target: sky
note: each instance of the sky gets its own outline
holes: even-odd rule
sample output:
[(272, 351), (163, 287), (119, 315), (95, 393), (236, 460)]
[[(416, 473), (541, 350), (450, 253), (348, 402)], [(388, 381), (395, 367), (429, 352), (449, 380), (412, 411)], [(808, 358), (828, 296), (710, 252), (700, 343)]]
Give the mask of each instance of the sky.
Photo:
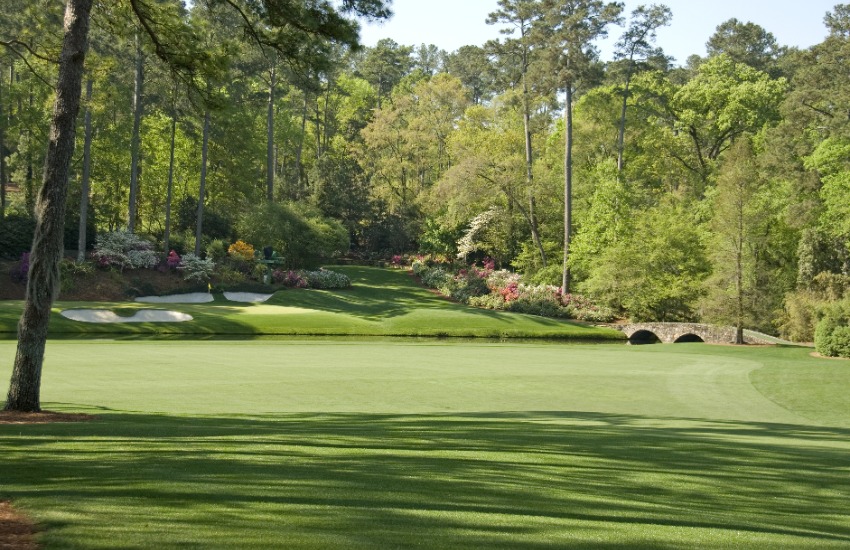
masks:
[[(809, 0), (803, 3), (796, 0), (625, 0), (625, 17), (639, 5), (658, 3), (669, 5), (673, 13), (672, 25), (659, 30), (657, 44), (681, 66), (691, 54), (706, 55), (705, 44), (720, 23), (732, 18), (758, 24), (773, 34), (780, 45), (806, 48), (822, 41), (827, 33), (823, 21), (824, 15), (840, 2), (836, 0)], [(485, 24), (488, 14), (497, 8), (498, 0), (392, 0), (394, 16), (390, 21), (379, 24), (364, 23), (361, 34), (362, 44), (373, 47), (381, 38), (390, 38), (403, 45), (434, 44), (450, 53), (464, 45), (481, 45), (488, 40), (500, 37), (497, 27)], [(599, 44), (602, 60), (611, 59), (613, 44), (622, 32), (623, 28), (611, 27), (607, 41)]]

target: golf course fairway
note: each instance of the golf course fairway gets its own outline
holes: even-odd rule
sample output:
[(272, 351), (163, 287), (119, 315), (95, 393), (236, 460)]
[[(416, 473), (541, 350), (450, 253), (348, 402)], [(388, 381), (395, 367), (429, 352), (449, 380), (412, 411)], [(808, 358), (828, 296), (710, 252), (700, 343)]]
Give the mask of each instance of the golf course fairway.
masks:
[[(0, 425), (0, 495), (37, 522), (44, 548), (847, 548), (850, 541), (850, 363), (813, 358), (805, 348), (711, 346), (703, 344), (627, 346), (621, 344), (571, 345), (561, 343), (388, 339), (301, 339), (288, 340), (178, 341), (50, 341), (47, 346), (42, 395), (44, 409), (94, 414), (94, 421), (64, 424)], [(8, 381), (15, 342), (1, 341), (0, 360)]]

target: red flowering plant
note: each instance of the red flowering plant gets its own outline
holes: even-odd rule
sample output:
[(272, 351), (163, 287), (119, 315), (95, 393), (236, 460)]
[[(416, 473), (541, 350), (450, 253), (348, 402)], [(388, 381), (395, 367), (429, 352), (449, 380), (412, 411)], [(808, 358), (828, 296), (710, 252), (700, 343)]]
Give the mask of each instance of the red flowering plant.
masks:
[(516, 282), (509, 282), (508, 285), (500, 289), (498, 289), (498, 293), (501, 295), (505, 302), (510, 302), (518, 299), (520, 296), (519, 284)]
[(177, 269), (181, 262), (181, 257), (177, 254), (175, 250), (171, 250), (168, 255), (166, 259), (166, 263), (169, 268), (173, 270)]
[(288, 270), (289, 271), (277, 269), (272, 274), (272, 278), (275, 283), (291, 288), (305, 288), (308, 286), (308, 282), (301, 272)]

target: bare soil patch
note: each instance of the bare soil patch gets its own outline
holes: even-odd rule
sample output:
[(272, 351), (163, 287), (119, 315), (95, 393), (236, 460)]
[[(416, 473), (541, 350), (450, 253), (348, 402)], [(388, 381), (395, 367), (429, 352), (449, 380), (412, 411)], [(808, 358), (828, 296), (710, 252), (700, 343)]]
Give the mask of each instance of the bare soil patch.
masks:
[(8, 501), (0, 501), (0, 549), (5, 550), (35, 550), (39, 548), (35, 535), (37, 530), (35, 524), (30, 519), (16, 511)]

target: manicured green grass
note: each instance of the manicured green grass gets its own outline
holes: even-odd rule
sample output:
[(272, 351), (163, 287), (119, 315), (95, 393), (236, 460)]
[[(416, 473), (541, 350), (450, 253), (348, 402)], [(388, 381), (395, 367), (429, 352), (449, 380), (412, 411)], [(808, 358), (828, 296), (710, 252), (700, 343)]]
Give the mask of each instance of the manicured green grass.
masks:
[[(618, 331), (562, 320), (477, 309), (450, 302), (417, 285), (407, 273), (396, 270), (349, 266), (332, 268), (350, 275), (354, 288), (337, 291), (287, 290), (278, 292), (267, 302), (260, 304), (242, 304), (228, 301), (216, 294), (216, 301), (208, 304), (162, 304), (57, 302), (50, 326), (51, 337), (146, 335), (193, 337), (232, 335), (328, 335), (523, 338), (590, 339), (624, 339)], [(93, 324), (67, 320), (59, 314), (63, 309), (85, 308), (119, 310), (123, 316), (135, 309), (159, 309), (179, 311), (193, 315), (193, 321), (182, 323), (145, 323)], [(0, 337), (14, 337), (22, 306), (21, 302), (0, 302)]]
[[(96, 422), (62, 425), (0, 426), (0, 499), (9, 499), (40, 522), (46, 548), (825, 548), (850, 547), (850, 362), (816, 359), (797, 348), (741, 348), (690, 344), (645, 346), (427, 341), (322, 339), (186, 342), (50, 341), (44, 374), (43, 399), (49, 409), (99, 414)], [(15, 344), (0, 341), (0, 365), (11, 365)]]

